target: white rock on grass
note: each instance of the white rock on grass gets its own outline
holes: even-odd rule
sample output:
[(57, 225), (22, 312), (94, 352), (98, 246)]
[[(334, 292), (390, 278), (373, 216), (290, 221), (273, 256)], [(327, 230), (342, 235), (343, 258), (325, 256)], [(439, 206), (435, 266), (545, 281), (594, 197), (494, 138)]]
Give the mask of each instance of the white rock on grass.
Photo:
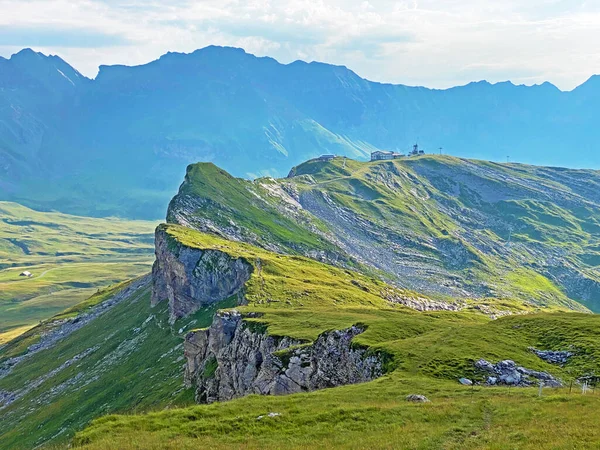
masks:
[(426, 397), (422, 395), (416, 394), (411, 394), (406, 397), (407, 401), (415, 403), (427, 403), (431, 401)]

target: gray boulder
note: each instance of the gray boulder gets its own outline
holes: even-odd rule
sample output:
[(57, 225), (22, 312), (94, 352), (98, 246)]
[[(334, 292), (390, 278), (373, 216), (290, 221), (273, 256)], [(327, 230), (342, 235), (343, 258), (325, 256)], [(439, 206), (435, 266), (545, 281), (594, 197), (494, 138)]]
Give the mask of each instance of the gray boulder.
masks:
[(427, 403), (431, 401), (426, 397), (422, 395), (416, 394), (411, 394), (406, 397), (407, 401), (415, 403)]

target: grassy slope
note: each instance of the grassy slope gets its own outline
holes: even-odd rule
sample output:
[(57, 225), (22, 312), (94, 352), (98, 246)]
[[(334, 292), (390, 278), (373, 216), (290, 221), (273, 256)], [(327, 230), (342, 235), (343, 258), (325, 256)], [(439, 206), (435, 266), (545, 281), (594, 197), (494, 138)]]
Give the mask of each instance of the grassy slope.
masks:
[[(208, 326), (216, 308), (205, 309), (186, 319), (180, 321), (172, 327), (168, 325), (167, 303), (150, 308), (150, 287), (146, 285), (111, 310), (49, 349), (40, 352), (14, 368), (11, 374), (0, 380), (0, 390), (13, 392), (32, 385), (47, 374), (75, 356), (89, 349), (95, 349), (91, 354), (51, 376), (23, 397), (1, 411), (0, 438), (1, 448), (30, 448), (43, 442), (63, 442), (94, 418), (103, 413), (140, 411), (174, 405), (185, 405), (193, 402), (193, 394), (183, 388), (182, 337), (178, 330), (192, 326)], [(107, 291), (90, 300), (55, 317), (54, 319), (70, 317), (98, 302), (108, 299), (123, 286)], [(9, 346), (0, 352), (0, 359), (9, 351), (15, 352), (18, 348)], [(232, 306), (225, 303), (219, 306)]]
[(275, 188), (320, 197), (326, 192), (328, 201), (350, 213), (360, 230), (370, 229), (364, 237), (351, 237), (365, 242), (367, 252), (373, 244), (396, 250), (395, 259), (407, 258), (408, 266), (417, 268), (397, 277), (400, 283), (423, 291), (423, 285), (429, 284), (428, 295), (436, 296), (436, 286), (444, 285), (456, 275), (466, 289), (497, 301), (528, 301), (542, 306), (559, 305), (583, 311), (600, 308), (585, 292), (578, 292), (579, 280), (570, 282), (576, 288), (570, 292), (547, 272), (557, 258), (594, 281), (600, 279), (600, 203), (594, 195), (586, 199), (577, 183), (579, 175), (599, 179), (598, 173), (591, 171), (574, 172), (520, 165), (505, 165), (440, 156), (428, 156), (368, 163), (339, 158), (329, 162), (309, 161), (291, 170), (293, 177), (279, 180), (261, 179), (251, 182), (234, 178), (211, 164), (197, 164), (190, 166), (179, 195), (201, 198), (205, 203), (191, 214), (192, 219), (207, 219), (220, 229), (230, 228), (232, 221), (244, 240), (261, 245), (276, 245), (286, 253), (301, 254), (322, 251), (329, 252), (330, 260), (356, 267), (361, 251), (352, 257), (336, 246), (334, 226), (304, 210), (294, 211), (274, 192)]
[[(83, 301), (100, 287), (132, 278), (149, 271), (153, 258), (153, 231), (155, 224), (151, 222), (85, 218), (57, 213), (45, 213), (34, 211), (14, 203), (0, 202), (0, 344), (14, 334), (17, 328), (24, 330), (68, 307)], [(25, 270), (32, 272), (33, 278), (25, 278), (18, 275)]]
[(258, 201), (258, 198), (267, 198), (265, 189), (253, 182), (233, 177), (223, 170), (210, 163), (193, 164), (188, 167), (185, 180), (180, 189), (180, 194), (198, 197), (209, 200), (193, 214), (202, 217), (208, 217), (220, 228), (230, 227), (232, 223), (245, 232), (244, 239), (263, 246), (282, 245), (289, 252), (294, 253), (307, 249), (333, 250), (335, 247), (327, 240), (310, 229), (307, 225), (317, 226), (321, 225), (313, 218), (303, 215), (293, 218), (280, 214), (277, 202)]
[[(285, 397), (265, 397), (253, 396), (221, 404), (178, 409), (142, 416), (109, 416), (98, 420), (76, 439), (76, 443), (86, 449), (195, 449), (200, 448), (223, 449), (237, 448), (250, 449), (312, 448), (325, 449), (396, 449), (400, 448), (421, 449), (549, 449), (595, 448), (600, 437), (596, 421), (596, 411), (600, 403), (598, 396), (575, 394), (569, 395), (567, 390), (547, 392), (539, 399), (535, 389), (517, 390), (458, 387), (454, 384), (392, 374), (374, 382)], [(414, 393), (426, 394), (432, 403), (421, 405), (408, 404), (404, 396)], [(280, 417), (257, 420), (258, 416), (278, 411)]]
[[(465, 269), (467, 277), (486, 281), (515, 298), (528, 298), (541, 305), (558, 304), (574, 306), (564, 291), (545, 275), (537, 272), (536, 266), (540, 258), (555, 256), (554, 249), (561, 249), (567, 253), (567, 261), (591, 273), (592, 279), (600, 276), (593, 264), (595, 249), (600, 242), (600, 205), (585, 201), (568, 186), (559, 184), (547, 176), (541, 178), (534, 167), (494, 165), (481, 161), (464, 160), (452, 157), (425, 156), (388, 162), (362, 163), (337, 159), (330, 163), (308, 162), (296, 168), (294, 181), (301, 191), (327, 191), (337, 204), (355, 212), (360, 216), (402, 235), (407, 233), (422, 242), (429, 242), (433, 238), (457, 242), (469, 251), (474, 265)], [(529, 196), (542, 197), (547, 191), (562, 198), (569, 205), (561, 207), (548, 201), (525, 200)], [(514, 248), (507, 252), (499, 253), (497, 249), (508, 246), (508, 228), (514, 230), (511, 240)], [(481, 225), (476, 217), (480, 211), (489, 220)], [(535, 250), (525, 249), (518, 244), (529, 244)], [(536, 252), (540, 250), (547, 251), (544, 257)]]
[[(550, 443), (558, 447), (567, 445), (575, 433), (577, 445), (591, 444), (599, 435), (588, 416), (600, 403), (597, 397), (568, 396), (565, 390), (548, 392), (539, 400), (536, 389), (468, 388), (458, 385), (456, 379), (462, 375), (477, 379), (481, 376), (473, 371), (473, 361), (483, 357), (493, 361), (510, 358), (527, 367), (550, 371), (566, 380), (600, 368), (600, 339), (597, 334), (600, 318), (592, 315), (560, 312), (510, 316), (495, 321), (475, 312), (439, 312), (419, 313), (405, 308), (388, 305), (379, 295), (382, 284), (376, 280), (299, 257), (277, 255), (245, 244), (233, 243), (177, 226), (167, 226), (171, 238), (193, 247), (218, 249), (247, 259), (257, 268), (247, 286), (249, 305), (239, 309), (263, 313), (261, 319), (246, 319), (263, 324), (268, 333), (312, 340), (323, 331), (342, 328), (359, 323), (366, 325), (367, 331), (355, 339), (356, 343), (380, 350), (392, 356), (388, 375), (369, 383), (280, 398), (254, 396), (225, 403), (171, 410), (147, 415), (109, 416), (98, 420), (76, 437), (75, 443), (90, 448), (226, 448), (230, 446), (248, 448), (375, 448), (481, 448), (547, 448)], [(578, 354), (563, 368), (548, 365), (526, 349), (530, 346), (558, 349), (574, 346)], [(434, 401), (429, 405), (412, 405), (403, 400), (409, 393), (423, 393)], [(257, 416), (279, 411), (281, 417), (258, 421)]]

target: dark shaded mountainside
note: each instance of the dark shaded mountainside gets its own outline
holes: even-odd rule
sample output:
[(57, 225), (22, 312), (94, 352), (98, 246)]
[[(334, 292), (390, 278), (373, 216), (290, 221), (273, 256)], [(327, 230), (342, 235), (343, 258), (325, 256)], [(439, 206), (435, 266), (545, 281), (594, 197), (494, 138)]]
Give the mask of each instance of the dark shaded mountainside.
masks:
[(417, 139), (429, 151), (443, 146), (450, 152), (471, 157), (504, 160), (507, 154), (518, 160), (560, 165), (594, 167), (600, 162), (594, 148), (600, 137), (596, 121), (600, 90), (597, 76), (571, 92), (562, 92), (548, 83), (531, 87), (481, 82), (446, 90), (440, 90), (375, 83), (363, 79), (344, 67), (300, 62), (283, 65), (270, 58), (258, 58), (240, 49), (209, 47), (190, 54), (170, 53), (151, 63), (137, 67), (102, 66), (95, 80), (87, 79), (60, 58), (24, 50), (8, 59), (0, 58), (0, 200), (13, 200), (32, 207), (96, 216), (115, 215), (142, 218), (160, 218), (187, 164), (198, 161), (211, 161), (237, 176), (284, 175), (287, 168), (324, 152), (363, 158), (376, 149), (405, 151)]
[[(191, 164), (179, 192), (169, 206), (167, 222), (156, 229), (153, 274), (101, 292), (0, 347), (0, 442), (7, 448), (32, 448), (46, 443), (101, 448), (221, 448), (234, 447), (281, 448), (287, 430), (297, 430), (290, 447), (404, 448), (420, 442), (430, 447), (461, 448), (475, 433), (492, 446), (511, 447), (538, 430), (527, 429), (521, 434), (500, 432), (523, 422), (517, 412), (522, 410), (554, 425), (540, 438), (546, 449), (598, 404), (594, 396), (572, 399), (559, 391), (551, 401), (536, 403), (538, 382), (554, 388), (589, 378), (600, 370), (600, 346), (598, 340), (598, 303), (599, 202), (596, 172), (493, 163), (438, 156), (425, 156), (401, 160), (366, 163), (340, 158), (328, 162), (310, 161), (293, 168), (288, 178), (239, 179), (210, 163)], [(403, 399), (417, 391), (427, 395), (444, 414), (432, 421)], [(464, 376), (479, 383), (476, 391), (457, 382)], [(585, 431), (578, 437), (583, 444), (594, 442), (595, 434)], [(104, 414), (127, 414), (96, 419)]]

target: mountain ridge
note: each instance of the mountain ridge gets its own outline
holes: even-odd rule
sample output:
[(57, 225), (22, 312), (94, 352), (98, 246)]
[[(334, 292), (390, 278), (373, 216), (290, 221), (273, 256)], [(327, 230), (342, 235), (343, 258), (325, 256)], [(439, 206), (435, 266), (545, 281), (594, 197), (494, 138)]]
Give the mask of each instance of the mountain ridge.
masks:
[(597, 311), (595, 300), (600, 288), (600, 277), (596, 264), (596, 244), (600, 238), (600, 198), (593, 189), (600, 181), (600, 171), (556, 169), (514, 164), (501, 164), (443, 156), (426, 155), (421, 157), (366, 163), (338, 157), (330, 162), (311, 160), (293, 169), (288, 177), (280, 179), (265, 178), (249, 181), (235, 178), (210, 163), (190, 166), (179, 193), (170, 203), (166, 221), (284, 253), (300, 254), (332, 264), (382, 272), (387, 280), (436, 299), (493, 297), (526, 300), (536, 304), (572, 304), (574, 299)]
[(371, 82), (345, 67), (298, 61), (284, 65), (269, 57), (257, 57), (240, 49), (211, 46), (191, 53), (169, 53), (154, 61), (138, 66), (103, 66), (94, 80), (84, 77), (58, 57), (46, 57), (28, 49), (0, 62), (5, 69), (0, 75), (0, 197), (40, 209), (55, 209), (70, 213), (99, 216), (114, 215), (145, 218), (158, 218), (178, 186), (173, 181), (180, 179), (187, 164), (198, 161), (212, 161), (235, 175), (253, 178), (265, 175), (282, 176), (293, 165), (327, 152), (366, 160), (374, 149), (405, 151), (416, 141), (431, 153), (445, 152), (478, 159), (505, 160), (508, 155), (512, 160), (553, 166), (596, 167), (600, 165), (595, 146), (600, 136), (594, 121), (597, 112), (595, 76), (573, 91), (562, 92), (548, 83), (532, 86), (479, 82), (444, 90)]
[[(214, 45), (209, 45), (189, 52), (169, 51), (150, 61), (134, 65), (120, 64), (101, 64), (97, 67), (106, 69), (122, 67), (129, 68), (144, 67), (164, 59), (175, 57), (182, 57), (198, 55), (208, 51), (228, 51), (253, 57), (260, 60), (266, 60), (281, 66), (310, 65), (342, 69), (351, 73), (364, 81), (374, 84), (407, 88), (424, 89), (432, 91), (445, 91), (462, 88), (471, 85), (486, 84), (491, 86), (508, 85), (515, 87), (533, 88), (538, 87), (550, 87), (564, 93), (570, 93), (600, 78), (600, 74), (593, 74), (579, 85), (567, 90), (561, 89), (549, 80), (533, 84), (515, 83), (509, 79), (502, 81), (493, 82), (483, 79), (445, 88), (434, 88), (423, 85), (411, 85), (398, 82), (378, 81), (363, 77), (346, 65), (329, 63), (318, 60), (307, 61), (302, 59), (298, 59), (285, 64), (270, 56), (257, 56), (241, 47)], [(98, 77), (89, 77), (80, 73), (76, 68), (57, 55), (51, 53), (47, 54), (37, 51), (30, 47), (26, 47), (6, 57), (0, 55), (0, 61), (10, 61), (11, 59), (33, 54), (49, 59), (60, 61), (68, 65), (82, 77), (88, 80), (95, 81)]]

